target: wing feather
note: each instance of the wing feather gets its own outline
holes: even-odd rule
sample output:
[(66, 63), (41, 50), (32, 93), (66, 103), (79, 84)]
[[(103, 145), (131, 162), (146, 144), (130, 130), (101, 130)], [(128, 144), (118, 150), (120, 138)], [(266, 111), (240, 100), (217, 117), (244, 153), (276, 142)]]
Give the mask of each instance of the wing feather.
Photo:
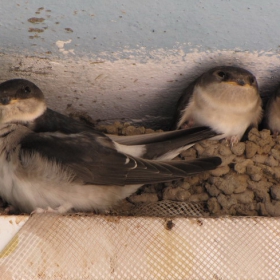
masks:
[(113, 185), (143, 184), (163, 182), (185, 177), (191, 174), (215, 168), (221, 162), (216, 160), (207, 160), (205, 163), (204, 160), (196, 160), (189, 163), (185, 162), (168, 161), (163, 162), (138, 158), (129, 155), (123, 154), (115, 150), (113, 141), (105, 135), (101, 136), (99, 133), (95, 135), (91, 132), (86, 132), (74, 134), (50, 133), (36, 133), (32, 132), (24, 137), (20, 142), (21, 146), (20, 154), (29, 154), (38, 153), (47, 160), (53, 161), (70, 170), (75, 174), (76, 178), (88, 184)]

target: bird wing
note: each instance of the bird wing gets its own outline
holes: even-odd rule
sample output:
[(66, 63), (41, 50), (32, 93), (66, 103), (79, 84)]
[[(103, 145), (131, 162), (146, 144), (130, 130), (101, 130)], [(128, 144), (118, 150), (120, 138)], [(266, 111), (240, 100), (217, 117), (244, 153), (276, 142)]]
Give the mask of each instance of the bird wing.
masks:
[(32, 122), (29, 126), (30, 129), (36, 132), (61, 132), (67, 134), (78, 133), (84, 131), (91, 131), (96, 132), (96, 131), (93, 124), (89, 125), (84, 122), (76, 120), (72, 118), (59, 113), (48, 108), (47, 109), (41, 116), (40, 116)]
[(184, 143), (179, 144), (182, 146), (190, 144), (209, 138), (213, 137), (218, 134), (212, 130), (208, 127), (203, 127), (198, 127), (178, 130), (172, 131), (162, 132), (158, 132), (147, 134), (129, 136), (107, 135), (110, 138), (120, 144), (129, 145), (137, 145), (150, 144), (162, 142), (172, 141), (176, 140), (180, 138), (184, 139)]
[(37, 153), (45, 160), (58, 163), (63, 168), (70, 169), (77, 179), (89, 184), (114, 185), (142, 184), (163, 182), (185, 177), (188, 175), (216, 168), (220, 163), (220, 158), (214, 158), (198, 160), (188, 163), (164, 162), (149, 160), (145, 160), (121, 153), (114, 148), (114, 144), (112, 140), (104, 135), (86, 132), (74, 134), (52, 133), (37, 133), (31, 132), (22, 138), (20, 142), (21, 147), (20, 152), (20, 158), (23, 159), (29, 155), (33, 155)]
[[(148, 159), (162, 158), (167, 159), (167, 158), (172, 159), (181, 151), (180, 148), (185, 147), (190, 144), (215, 136), (217, 134), (209, 128), (205, 127), (196, 127), (198, 128), (184, 129), (177, 131), (162, 132), (130, 136), (106, 135), (118, 144), (131, 146), (136, 145), (146, 145), (143, 154), (134, 153), (134, 148), (130, 149), (131, 153), (127, 151), (118, 151), (130, 154), (130, 155)], [(63, 115), (48, 108), (45, 113), (29, 125), (30, 129), (36, 132), (60, 132), (64, 134), (75, 134), (85, 132), (102, 135), (104, 134), (95, 130), (93, 126), (90, 126), (84, 123)]]
[(199, 141), (213, 137), (218, 134), (208, 127), (194, 127), (196, 128), (185, 129), (166, 132), (147, 134), (135, 136), (122, 136), (110, 138), (116, 142), (123, 145), (145, 145), (145, 152), (139, 157), (147, 159), (172, 159), (178, 155), (181, 151), (185, 150), (190, 147), (195, 143)]

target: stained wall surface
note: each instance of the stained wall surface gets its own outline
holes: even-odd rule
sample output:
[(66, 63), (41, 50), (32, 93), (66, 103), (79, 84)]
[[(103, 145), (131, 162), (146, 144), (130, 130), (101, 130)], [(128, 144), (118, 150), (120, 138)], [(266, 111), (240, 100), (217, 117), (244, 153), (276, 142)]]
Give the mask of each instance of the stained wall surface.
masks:
[(26, 78), (36, 83), (45, 93), (49, 107), (63, 113), (76, 112), (86, 113), (93, 118), (111, 122), (118, 119), (153, 127), (163, 127), (168, 125), (175, 109), (176, 102), (183, 88), (204, 71), (218, 65), (233, 65), (243, 67), (253, 72), (257, 77), (262, 94), (270, 94), (278, 84), (280, 79), (280, 33), (279, 29), (280, 9), (280, 2), (276, 0), (272, 1), (250, 0), (246, 1), (224, 0), (199, 1), (195, 0), (153, 1), (122, 0), (118, 1), (107, 0), (59, 1), (50, 0), (46, 1), (29, 0), (27, 1), (0, 1), (0, 8), (0, 81), (17, 77)]

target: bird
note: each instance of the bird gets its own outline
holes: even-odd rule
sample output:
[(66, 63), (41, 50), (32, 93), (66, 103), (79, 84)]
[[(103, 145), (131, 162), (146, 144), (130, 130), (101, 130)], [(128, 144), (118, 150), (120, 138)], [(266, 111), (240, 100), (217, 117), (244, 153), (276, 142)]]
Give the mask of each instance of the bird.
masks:
[(216, 168), (222, 163), (220, 157), (199, 158), (191, 161), (169, 160), (180, 150), (201, 140), (210, 138), (217, 134), (209, 128), (203, 127), (171, 131), (141, 137), (137, 140), (134, 136), (126, 143), (123, 137), (119, 143), (101, 132), (97, 131), (93, 128), (47, 108), (46, 101), (43, 93), (33, 82), (23, 79), (13, 79), (0, 84), (0, 196), (13, 207), (24, 213), (31, 213), (53, 212), (57, 213), (98, 211), (102, 212), (109, 209), (136, 191), (144, 184), (166, 182), (171, 181)]
[(188, 128), (198, 126), (209, 126), (220, 135), (216, 139), (226, 138), (232, 145), (239, 142), (247, 129), (253, 127), (257, 127), (262, 117), (262, 101), (260, 95), (256, 78), (252, 73), (243, 68), (231, 66), (218, 66), (207, 71), (200, 76), (185, 89), (178, 101), (177, 108), (173, 123), (170, 129), (175, 129)]
[(275, 136), (279, 135), (280, 131), (280, 87), (278, 87), (276, 91), (270, 95), (266, 107), (265, 105), (264, 120), (264, 127), (270, 129), (272, 132), (274, 136)]

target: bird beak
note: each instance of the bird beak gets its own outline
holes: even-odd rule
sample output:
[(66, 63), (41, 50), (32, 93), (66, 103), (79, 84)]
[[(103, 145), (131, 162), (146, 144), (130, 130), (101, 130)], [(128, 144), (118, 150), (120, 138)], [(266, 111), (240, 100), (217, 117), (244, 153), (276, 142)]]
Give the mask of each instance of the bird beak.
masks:
[(242, 79), (238, 79), (237, 82), (238, 85), (244, 86), (246, 84), (244, 80)]
[(19, 100), (17, 99), (13, 99), (10, 97), (3, 97), (1, 98), (0, 99), (0, 105), (6, 105), (15, 103)]
[(250, 85), (246, 83), (243, 79), (239, 79), (236, 81), (229, 81), (226, 83), (236, 86), (241, 86), (250, 87)]

